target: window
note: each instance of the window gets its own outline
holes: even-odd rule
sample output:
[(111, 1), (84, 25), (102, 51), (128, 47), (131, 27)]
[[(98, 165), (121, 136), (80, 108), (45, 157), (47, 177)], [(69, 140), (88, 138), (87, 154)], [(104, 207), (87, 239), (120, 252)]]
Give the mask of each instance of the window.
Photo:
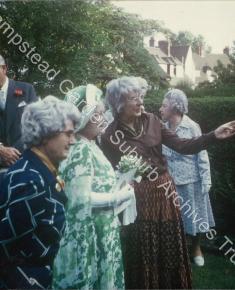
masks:
[(167, 64), (167, 74), (171, 75), (170, 74), (170, 64)]

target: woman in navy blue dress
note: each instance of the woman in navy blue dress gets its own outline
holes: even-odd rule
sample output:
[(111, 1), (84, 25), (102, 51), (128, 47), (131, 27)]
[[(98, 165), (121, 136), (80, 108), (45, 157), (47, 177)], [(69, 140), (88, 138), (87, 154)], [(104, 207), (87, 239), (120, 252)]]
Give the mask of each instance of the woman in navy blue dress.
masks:
[(25, 289), (44, 289), (51, 288), (52, 278), (52, 265), (59, 248), (59, 243), (64, 231), (65, 223), (65, 204), (67, 199), (63, 190), (63, 182), (57, 177), (57, 169), (60, 161), (67, 157), (70, 145), (74, 143), (74, 129), (79, 119), (78, 111), (73, 105), (59, 100), (53, 97), (48, 97), (43, 100), (29, 105), (25, 110), (22, 117), (22, 136), (26, 149), (20, 159), (8, 170), (0, 190), (0, 264), (1, 268), (0, 277), (0, 287), (8, 289), (10, 288)]

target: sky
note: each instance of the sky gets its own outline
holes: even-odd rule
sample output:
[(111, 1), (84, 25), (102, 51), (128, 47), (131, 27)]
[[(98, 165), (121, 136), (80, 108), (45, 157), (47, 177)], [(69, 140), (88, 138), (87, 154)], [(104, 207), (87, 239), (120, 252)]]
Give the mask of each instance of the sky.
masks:
[(215, 1), (207, 0), (196, 1), (188, 0), (180, 1), (176, 0), (172, 1), (165, 0), (165, 1), (152, 0), (152, 1), (145, 0), (131, 1), (124, 0), (120, 1), (112, 1), (113, 4), (117, 6), (122, 7), (128, 12), (138, 14), (145, 19), (154, 19), (162, 21), (166, 27), (176, 33), (181, 30), (185, 30), (189, 31), (195, 35), (199, 34), (203, 35), (208, 45), (211, 45), (213, 53), (222, 53), (224, 47), (232, 45), (235, 38), (235, 0), (225, 1)]

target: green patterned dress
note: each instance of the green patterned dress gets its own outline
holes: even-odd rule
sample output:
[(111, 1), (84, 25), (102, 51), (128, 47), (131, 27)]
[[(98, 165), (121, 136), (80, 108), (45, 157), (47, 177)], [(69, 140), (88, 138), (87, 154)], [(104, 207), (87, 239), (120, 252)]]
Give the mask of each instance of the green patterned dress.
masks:
[(60, 249), (54, 264), (54, 288), (59, 289), (66, 289), (70, 288), (77, 289), (124, 289), (124, 280), (121, 248), (119, 234), (119, 224), (117, 216), (114, 216), (112, 208), (105, 210), (92, 208), (91, 197), (91, 192), (97, 192), (111, 194), (111, 189), (115, 183), (115, 174), (111, 165), (94, 141), (89, 141), (81, 137), (72, 148), (69, 156), (67, 160), (63, 162), (60, 169), (62, 178), (64, 179), (66, 184), (65, 189), (69, 200), (67, 210), (67, 224), (64, 236), (61, 242)]

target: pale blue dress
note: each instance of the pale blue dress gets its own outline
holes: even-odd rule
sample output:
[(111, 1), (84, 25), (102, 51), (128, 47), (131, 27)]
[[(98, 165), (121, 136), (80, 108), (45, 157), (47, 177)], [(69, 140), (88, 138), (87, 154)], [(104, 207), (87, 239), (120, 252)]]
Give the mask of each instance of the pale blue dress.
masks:
[[(207, 151), (203, 150), (197, 154), (191, 155), (183, 155), (163, 145), (163, 153), (167, 160), (169, 172), (175, 182), (177, 191), (181, 198), (180, 200), (181, 213), (184, 225), (185, 233), (195, 236), (197, 233), (208, 232), (210, 228), (215, 226), (215, 224), (208, 191), (211, 184), (210, 165)], [(175, 131), (178, 136), (182, 138), (191, 138), (201, 136), (201, 131), (199, 125), (188, 117), (187, 115), (184, 115), (181, 122)], [(208, 187), (207, 191), (203, 190)], [(169, 128), (168, 124), (165, 125)]]

